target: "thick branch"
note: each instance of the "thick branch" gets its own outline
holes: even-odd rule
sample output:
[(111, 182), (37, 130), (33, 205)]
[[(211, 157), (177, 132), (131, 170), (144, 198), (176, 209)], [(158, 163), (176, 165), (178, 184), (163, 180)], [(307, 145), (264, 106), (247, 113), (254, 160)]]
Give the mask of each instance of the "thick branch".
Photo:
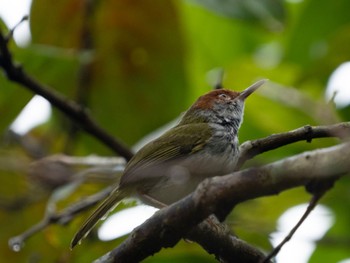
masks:
[(195, 227), (186, 235), (186, 239), (195, 241), (203, 247), (208, 253), (212, 254), (221, 262), (233, 262), (232, 259), (234, 259), (234, 262), (249, 263), (247, 262), (255, 263), (264, 260), (266, 256), (261, 252), (261, 251), (236, 237), (230, 232), (226, 224), (221, 223), (217, 220), (215, 216), (211, 216)]
[(181, 238), (186, 236), (189, 230), (213, 213), (220, 213), (222, 209), (226, 210), (245, 200), (275, 194), (287, 189), (307, 184), (310, 180), (319, 179), (336, 178), (350, 171), (350, 143), (345, 143), (337, 146), (305, 153), (278, 161), (258, 168), (248, 169), (226, 176), (210, 178), (201, 183), (193, 194), (172, 205), (161, 210), (139, 227), (118, 247), (101, 258), (98, 262), (137, 262), (157, 252), (163, 247), (174, 246)]
[(98, 139), (108, 147), (128, 160), (133, 156), (133, 153), (121, 142), (109, 134), (104, 130), (93, 120), (88, 111), (81, 107), (73, 101), (71, 101), (64, 97), (60, 94), (38, 82), (30, 76), (19, 66), (14, 64), (11, 53), (8, 49), (6, 40), (0, 31), (0, 67), (2, 67), (6, 74), (8, 79), (19, 84), (33, 92), (47, 99), (51, 104), (62, 112), (71, 120), (76, 122), (88, 133)]

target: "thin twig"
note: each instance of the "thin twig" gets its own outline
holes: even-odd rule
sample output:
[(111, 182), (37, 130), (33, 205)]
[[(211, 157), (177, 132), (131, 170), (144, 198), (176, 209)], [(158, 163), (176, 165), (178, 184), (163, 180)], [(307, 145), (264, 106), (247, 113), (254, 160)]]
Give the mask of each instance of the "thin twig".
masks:
[(107, 167), (124, 166), (125, 162), (124, 158), (118, 157), (105, 157), (93, 155), (86, 156), (82, 157), (72, 156), (61, 154), (56, 154), (46, 157), (45, 157), (40, 160), (45, 160), (55, 162), (60, 162), (68, 165), (85, 166), (95, 167), (97, 166), (102, 167), (100, 166)]
[(312, 142), (312, 139), (319, 138), (334, 137), (342, 139), (350, 137), (350, 122), (337, 123), (337, 124), (324, 126), (312, 126), (308, 125), (288, 132), (276, 134), (260, 139), (249, 141), (244, 142), (240, 147), (241, 156), (238, 163), (237, 170), (244, 164), (244, 162), (252, 158), (261, 153), (265, 152), (296, 142), (304, 140), (308, 142)]
[(306, 210), (295, 226), (294, 226), (285, 238), (280, 242), (278, 246), (277, 246), (267, 255), (265, 259), (259, 262), (261, 263), (266, 263), (270, 262), (273, 257), (275, 257), (286, 243), (291, 240), (291, 239), (295, 233), (316, 206), (321, 198), (325, 193), (326, 192), (321, 192), (323, 193), (313, 195)]
[(11, 39), (13, 36), (14, 32), (20, 24), (24, 23), (23, 22), (28, 20), (29, 18), (28, 14), (27, 16), (26, 14), (9, 32), (7, 36), (5, 37), (5, 41), (8, 43)]
[(87, 109), (84, 109), (73, 101), (69, 100), (59, 93), (52, 89), (45, 86), (37, 81), (26, 73), (25, 72), (22, 67), (14, 64), (12, 57), (7, 45), (7, 42), (0, 30), (0, 67), (2, 67), (5, 72), (8, 79), (19, 84), (46, 99), (55, 107), (65, 114), (70, 120), (74, 121), (78, 124), (88, 133), (98, 139), (108, 147), (128, 160), (133, 156), (133, 153), (120, 141), (109, 134), (96, 123), (90, 115)]
[(18, 251), (23, 247), (25, 241), (30, 237), (40, 231), (44, 229), (51, 224), (60, 224), (64, 225), (71, 221), (75, 215), (97, 204), (101, 200), (107, 197), (111, 191), (113, 187), (109, 187), (81, 201), (70, 206), (59, 213), (48, 213), (41, 221), (30, 228), (21, 234), (11, 238), (8, 243), (11, 249)]

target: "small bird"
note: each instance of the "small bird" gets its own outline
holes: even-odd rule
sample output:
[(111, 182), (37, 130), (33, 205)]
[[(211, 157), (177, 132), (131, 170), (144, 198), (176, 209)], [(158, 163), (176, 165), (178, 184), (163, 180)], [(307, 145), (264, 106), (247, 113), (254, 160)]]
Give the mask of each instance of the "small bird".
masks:
[(154, 207), (161, 208), (176, 202), (194, 191), (200, 182), (209, 177), (224, 175), (234, 171), (239, 155), (238, 131), (243, 119), (244, 103), (246, 98), (267, 81), (260, 80), (241, 92), (222, 89), (216, 89), (198, 98), (196, 102), (187, 110), (178, 124), (155, 140), (147, 144), (136, 153), (126, 166), (118, 186), (110, 194), (88, 218), (75, 235), (71, 243), (71, 249), (84, 238), (100, 219), (116, 206), (124, 197), (135, 196), (145, 203)]

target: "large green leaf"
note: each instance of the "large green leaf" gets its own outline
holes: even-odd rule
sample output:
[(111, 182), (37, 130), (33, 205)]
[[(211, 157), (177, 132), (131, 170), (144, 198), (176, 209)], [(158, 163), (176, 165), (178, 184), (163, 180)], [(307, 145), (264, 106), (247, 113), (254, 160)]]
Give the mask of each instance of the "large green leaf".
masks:
[[(33, 4), (31, 26), (33, 33), (33, 43), (62, 47), (72, 48), (81, 54), (81, 70), (87, 70), (84, 75), (80, 75), (78, 81), (77, 71), (68, 72), (57, 71), (54, 87), (62, 86), (62, 79), (76, 79), (76, 86), (65, 94), (75, 94), (79, 85), (84, 84), (82, 92), (88, 100), (88, 106), (98, 121), (105, 129), (129, 143), (134, 142), (146, 133), (177, 116), (183, 110), (186, 99), (186, 85), (183, 60), (184, 48), (177, 16), (174, 7), (170, 1), (149, 1), (135, 2), (103, 1), (91, 7), (89, 15), (84, 17), (85, 8), (84, 1), (76, 0), (62, 0), (54, 2), (54, 7), (47, 8), (47, 1), (35, 0)], [(86, 54), (80, 47), (84, 45), (82, 35), (83, 30), (92, 40), (92, 59), (84, 61)], [(47, 24), (47, 17), (51, 18)]]

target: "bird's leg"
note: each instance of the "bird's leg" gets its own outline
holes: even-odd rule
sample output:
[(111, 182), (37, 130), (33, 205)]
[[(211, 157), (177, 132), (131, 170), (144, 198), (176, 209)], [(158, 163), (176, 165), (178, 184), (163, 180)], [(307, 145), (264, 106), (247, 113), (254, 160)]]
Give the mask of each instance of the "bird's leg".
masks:
[(143, 202), (147, 204), (155, 207), (160, 209), (169, 206), (155, 199), (147, 194), (143, 193), (139, 193), (140, 197), (140, 198)]

